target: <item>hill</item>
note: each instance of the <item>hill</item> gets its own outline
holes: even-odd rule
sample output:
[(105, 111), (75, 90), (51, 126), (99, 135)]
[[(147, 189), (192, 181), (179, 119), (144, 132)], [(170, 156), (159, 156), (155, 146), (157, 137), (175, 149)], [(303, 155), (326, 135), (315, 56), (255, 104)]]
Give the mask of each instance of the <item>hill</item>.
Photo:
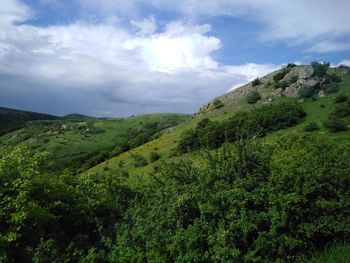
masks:
[(348, 258), (350, 239), (349, 187), (350, 157), (350, 73), (348, 67), (330, 68), (328, 63), (314, 63), (310, 66), (290, 65), (212, 100), (192, 116), (173, 114), (155, 114), (131, 117), (126, 119), (70, 121), (61, 120), (32, 122), (27, 127), (1, 136), (0, 181), (3, 204), (0, 208), (1, 221), (0, 229), (1, 235), (0, 259), (27, 262), (37, 261), (98, 262), (307, 262), (341, 262)]
[(24, 127), (25, 125), (28, 121), (43, 120), (54, 120), (59, 118), (59, 117), (47, 114), (19, 110), (0, 107), (0, 136), (7, 133), (20, 128)]
[(82, 121), (93, 120), (97, 119), (97, 118), (85, 115), (79, 114), (73, 113), (75, 114), (69, 114), (62, 117), (61, 118), (61, 119), (69, 121)]
[[(130, 181), (146, 180), (147, 176), (139, 177), (140, 173), (144, 175), (154, 170), (157, 165), (166, 160), (171, 159), (177, 159), (176, 149), (183, 133), (196, 127), (198, 123), (204, 119), (222, 122), (232, 117), (238, 112), (254, 110), (266, 105), (282, 102), (295, 102), (301, 105), (307, 114), (305, 121), (293, 127), (270, 133), (267, 138), (275, 139), (283, 135), (299, 133), (310, 133), (303, 130), (311, 123), (316, 123), (319, 128), (311, 132), (314, 136), (325, 137), (335, 141), (346, 142), (350, 141), (350, 135), (348, 131), (335, 133), (328, 130), (323, 124), (340, 105), (335, 102), (336, 97), (340, 94), (350, 95), (350, 76), (349, 69), (345, 67), (335, 69), (328, 68), (328, 74), (336, 78), (337, 82), (328, 81), (325, 76), (315, 76), (313, 66), (299, 66), (291, 65), (272, 73), (254, 82), (249, 83), (214, 99), (202, 107), (192, 118), (169, 130), (159, 138), (132, 150), (121, 154), (105, 162), (100, 164), (88, 171), (90, 173), (104, 174), (119, 168), (120, 161), (124, 164), (123, 167), (131, 176)], [(157, 152), (161, 158), (157, 162), (151, 163), (141, 167), (135, 167), (133, 159), (129, 156), (136, 155), (140, 155), (148, 159), (152, 152)], [(202, 157), (200, 152), (195, 151), (181, 155), (195, 161), (200, 161)], [(248, 103), (247, 97), (254, 92), (258, 93), (260, 99), (253, 103)], [(312, 91), (305, 97), (300, 97), (300, 91), (306, 88)], [(349, 117), (345, 115), (345, 120), (349, 124)], [(338, 87), (334, 91), (329, 88), (334, 86)], [(132, 178), (134, 174), (136, 179)]]
[(62, 170), (66, 168), (75, 170), (80, 169), (86, 169), (120, 153), (140, 145), (160, 135), (163, 130), (178, 124), (187, 119), (190, 116), (182, 114), (151, 114), (125, 118), (127, 119), (100, 119), (79, 115), (68, 116), (68, 119), (57, 118), (53, 121), (38, 121), (28, 124), (27, 127), (17, 130), (0, 137), (0, 143), (3, 151), (7, 148), (12, 148), (18, 145), (26, 145), (36, 151), (47, 151), (52, 164), (51, 170)]

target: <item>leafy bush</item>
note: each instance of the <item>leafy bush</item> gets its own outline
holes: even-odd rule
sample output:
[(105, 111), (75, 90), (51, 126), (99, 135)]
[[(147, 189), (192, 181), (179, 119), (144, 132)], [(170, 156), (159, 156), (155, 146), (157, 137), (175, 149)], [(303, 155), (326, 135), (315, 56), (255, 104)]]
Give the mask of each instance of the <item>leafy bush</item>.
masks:
[(288, 63), (287, 68), (292, 68), (298, 66), (296, 64), (292, 63)]
[(151, 152), (150, 154), (150, 158), (149, 158), (151, 163), (152, 163), (160, 159), (160, 155), (159, 154), (155, 152)]
[(261, 84), (261, 82), (259, 78), (257, 78), (252, 81), (252, 86), (256, 86)]
[(146, 158), (139, 154), (131, 154), (131, 158), (133, 159), (134, 163), (134, 167), (142, 167), (147, 165), (148, 163), (146, 159)]
[(298, 94), (300, 98), (308, 98), (312, 97), (315, 93), (315, 92), (314, 88), (306, 85), (304, 85), (298, 90)]
[(318, 123), (312, 122), (311, 122), (304, 127), (304, 131), (309, 132), (315, 131), (320, 129), (318, 125), (316, 124)]
[(327, 95), (328, 94), (334, 93), (339, 91), (339, 84), (337, 83), (335, 83), (331, 82), (333, 83), (324, 84), (323, 83), (321, 87)]
[(302, 108), (298, 104), (284, 102), (275, 104), (265, 105), (257, 109), (246, 112), (239, 112), (224, 122), (210, 122), (204, 127), (200, 126), (195, 129), (184, 132), (178, 144), (177, 148), (179, 153), (189, 152), (190, 151), (205, 147), (216, 148), (220, 146), (225, 142), (234, 142), (241, 139), (250, 139), (256, 137), (261, 137), (269, 132), (293, 126), (301, 122), (306, 115)]
[(327, 71), (330, 65), (330, 64), (325, 62), (321, 63), (315, 61), (311, 63), (311, 64), (313, 68), (313, 76), (318, 77), (325, 77), (327, 75)]
[(278, 73), (277, 73), (273, 76), (273, 80), (276, 82), (277, 82), (283, 79), (287, 73), (289, 73), (291, 69), (292, 68), (288, 67), (286, 68), (281, 69)]
[(324, 126), (331, 132), (336, 132), (345, 131), (347, 130), (347, 126), (346, 123), (342, 120), (338, 118), (331, 118), (324, 122)]
[(298, 80), (298, 76), (294, 76), (289, 80), (289, 84), (293, 84), (297, 82)]
[(214, 99), (213, 105), (215, 109), (218, 109), (224, 106), (224, 105), (221, 100), (217, 99), (215, 101)]
[(254, 91), (250, 93), (246, 96), (247, 103), (248, 102), (250, 104), (254, 104), (261, 99), (261, 97), (259, 93), (255, 91)]
[(340, 94), (339, 95), (335, 97), (335, 102), (338, 103), (344, 102), (348, 100), (348, 97), (346, 95)]
[(134, 203), (133, 207), (129, 209), (122, 225), (117, 230), (117, 239), (109, 258), (113, 261), (132, 262), (214, 262), (218, 261), (229, 262), (297, 262), (299, 257), (315, 249), (321, 249), (335, 239), (350, 239), (349, 215), (348, 211), (350, 196), (349, 187), (350, 153), (350, 146), (337, 146), (324, 141), (310, 138), (290, 137), (273, 144), (241, 142), (237, 144), (235, 150), (226, 147), (215, 153), (209, 155), (202, 168), (183, 161), (170, 163), (161, 170), (161, 174), (154, 182), (155, 186), (150, 189), (140, 201)]
[(197, 128), (203, 128), (207, 126), (210, 122), (211, 121), (207, 118), (205, 118), (201, 120), (197, 123)]
[(349, 106), (345, 104), (340, 104), (342, 105), (337, 105), (337, 106), (334, 111), (333, 114), (334, 116), (342, 118), (343, 117), (349, 116), (350, 114), (350, 108)]

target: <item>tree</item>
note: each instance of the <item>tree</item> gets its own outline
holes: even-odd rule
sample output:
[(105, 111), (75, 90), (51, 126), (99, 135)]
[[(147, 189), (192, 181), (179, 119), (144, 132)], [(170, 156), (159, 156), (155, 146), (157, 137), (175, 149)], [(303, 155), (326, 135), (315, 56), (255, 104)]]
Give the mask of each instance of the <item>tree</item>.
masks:
[(330, 65), (330, 63), (326, 62), (320, 63), (316, 61), (311, 62), (311, 64), (313, 68), (313, 76), (318, 77), (325, 77), (327, 75), (327, 71)]

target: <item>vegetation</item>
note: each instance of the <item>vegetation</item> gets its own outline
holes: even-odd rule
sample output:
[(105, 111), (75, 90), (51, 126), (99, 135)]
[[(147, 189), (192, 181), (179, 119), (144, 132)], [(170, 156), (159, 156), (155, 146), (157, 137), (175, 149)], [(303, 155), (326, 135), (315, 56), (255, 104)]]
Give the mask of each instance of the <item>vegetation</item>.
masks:
[(23, 127), (24, 127), (26, 123), (30, 121), (41, 120), (53, 120), (58, 119), (58, 117), (46, 114), (24, 111), (17, 110), (5, 108), (0, 107), (0, 136), (7, 133)]
[(221, 100), (217, 99), (215, 99), (213, 103), (214, 108), (217, 109), (218, 109), (224, 106), (224, 105)]
[(277, 82), (283, 79), (287, 73), (289, 73), (291, 69), (291, 67), (287, 67), (285, 68), (284, 68), (274, 75), (273, 78), (274, 81)]
[(315, 90), (314, 87), (308, 86), (309, 85), (304, 85), (299, 89), (298, 93), (299, 97), (303, 98), (307, 98), (311, 97), (315, 94)]
[(294, 262), (307, 251), (317, 248), (324, 248), (329, 241), (336, 239), (343, 240), (349, 237), (349, 224), (343, 223), (350, 219), (346, 209), (349, 204), (348, 173), (350, 166), (348, 160), (350, 152), (348, 147), (334, 145), (308, 138), (290, 137), (271, 145), (247, 142), (238, 142), (234, 150), (225, 147), (217, 152), (208, 154), (204, 168), (198, 168), (189, 163), (179, 162), (172, 163), (165, 167), (155, 182), (157, 186), (144, 193), (141, 202), (134, 202), (132, 209), (127, 212), (123, 226), (118, 232), (116, 243), (112, 250), (111, 259), (129, 262), (155, 261), (162, 262), (172, 261), (181, 262), (214, 262), (218, 260), (229, 262), (270, 262), (277, 260)]
[(326, 62), (320, 63), (316, 61), (310, 63), (313, 68), (313, 76), (318, 77), (325, 77), (327, 75), (327, 71), (330, 65), (330, 63)]
[(223, 122), (208, 122), (204, 128), (201, 124), (195, 129), (184, 132), (177, 146), (180, 153), (188, 152), (194, 150), (204, 147), (213, 148), (218, 148), (225, 142), (234, 142), (241, 139), (257, 138), (264, 136), (269, 132), (278, 130), (293, 126), (301, 122), (305, 116), (305, 113), (299, 105), (291, 103), (281, 103), (277, 104), (265, 105), (257, 109), (255, 109), (248, 112), (241, 112), (237, 113), (227, 121)]
[(346, 122), (339, 118), (334, 117), (330, 117), (327, 121), (324, 122), (324, 126), (331, 132), (335, 132), (346, 131), (347, 129), (347, 127)]
[(261, 84), (261, 82), (259, 78), (257, 78), (252, 81), (252, 86), (257, 86)]
[(248, 102), (250, 104), (254, 104), (258, 101), (261, 100), (261, 96), (258, 92), (254, 91), (250, 93), (246, 96), (247, 103)]
[(309, 124), (304, 127), (304, 131), (309, 132), (315, 131), (320, 129), (318, 125), (316, 125), (318, 124), (314, 122), (310, 122)]

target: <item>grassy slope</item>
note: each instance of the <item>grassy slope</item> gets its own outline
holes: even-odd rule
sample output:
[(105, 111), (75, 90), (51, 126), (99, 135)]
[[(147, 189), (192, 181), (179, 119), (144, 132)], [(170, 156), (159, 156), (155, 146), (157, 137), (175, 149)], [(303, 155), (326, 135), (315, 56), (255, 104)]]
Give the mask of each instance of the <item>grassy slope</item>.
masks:
[(33, 112), (17, 110), (13, 109), (5, 108), (0, 107), (0, 136), (7, 133), (20, 128), (24, 127), (25, 123), (29, 121), (40, 120), (53, 120), (58, 118), (58, 117), (51, 115)]
[(55, 163), (59, 163), (63, 167), (68, 163), (98, 151), (109, 148), (123, 141), (123, 137), (130, 129), (139, 128), (148, 123), (172, 121), (178, 124), (188, 118), (188, 115), (178, 114), (148, 114), (124, 119), (102, 120), (88, 120), (92, 122), (94, 127), (103, 129), (103, 132), (95, 134), (89, 134), (86, 129), (80, 130), (76, 128), (82, 125), (86, 122), (74, 122), (75, 128), (69, 129), (64, 129), (63, 126), (68, 126), (73, 124), (67, 121), (55, 121), (47, 123), (45, 126), (39, 124), (34, 124), (28, 127), (13, 132), (0, 137), (0, 145), (12, 147), (18, 144), (23, 144), (28, 145), (38, 150), (48, 151), (50, 155), (49, 159)]
[[(228, 118), (238, 111), (251, 109), (262, 104), (250, 105), (241, 99), (226, 103), (224, 107), (210, 111), (201, 116), (194, 117), (184, 122), (177, 126), (170, 129), (159, 138), (132, 150), (124, 153), (98, 165), (87, 171), (89, 173), (98, 173), (96, 174), (111, 173), (121, 169), (119, 165), (120, 161), (124, 163), (123, 167), (130, 175), (129, 179), (131, 185), (142, 183), (148, 180), (147, 174), (153, 170), (155, 165), (159, 164), (162, 161), (168, 160), (180, 137), (183, 131), (195, 127), (198, 121), (204, 118), (208, 118), (212, 120), (223, 120)], [(350, 75), (345, 75), (340, 86), (340, 91), (334, 94), (318, 99), (314, 101), (310, 99), (301, 102), (307, 114), (306, 120), (302, 123), (294, 127), (273, 133), (268, 136), (265, 140), (273, 140), (281, 136), (292, 133), (303, 132), (303, 128), (310, 122), (314, 122), (318, 123), (321, 129), (312, 133), (316, 136), (325, 136), (337, 142), (350, 142), (350, 131), (335, 133), (331, 133), (326, 130), (322, 124), (328, 117), (335, 107), (334, 99), (339, 93), (350, 95)], [(147, 158), (153, 150), (161, 155), (161, 159), (156, 162), (143, 167), (135, 167), (129, 155), (137, 153)], [(201, 156), (201, 152), (192, 152), (181, 157), (189, 158), (194, 161), (200, 163)], [(300, 101), (298, 98), (293, 98), (281, 97), (275, 101), (290, 100)], [(322, 104), (326, 107), (321, 107)], [(171, 157), (173, 159), (178, 157)]]

